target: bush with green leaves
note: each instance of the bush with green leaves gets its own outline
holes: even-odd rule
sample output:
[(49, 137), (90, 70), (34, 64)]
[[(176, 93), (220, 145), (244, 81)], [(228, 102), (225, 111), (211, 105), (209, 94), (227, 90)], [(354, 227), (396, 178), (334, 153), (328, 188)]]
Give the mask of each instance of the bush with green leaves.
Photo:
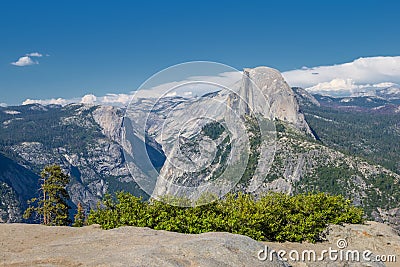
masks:
[(100, 224), (102, 228), (109, 229), (121, 226), (128, 226), (149, 227), (153, 229), (195, 234), (200, 233), (215, 231), (246, 235), (260, 241), (266, 240), (273, 241), (293, 241), (297, 242), (306, 241), (314, 242), (323, 239), (322, 234), (329, 224), (362, 223), (364, 214), (362, 209), (351, 205), (351, 201), (339, 195), (335, 196), (323, 193), (311, 194), (302, 194), (291, 196), (280, 193), (269, 193), (257, 199), (249, 194), (228, 194), (223, 199), (214, 201), (205, 205), (199, 205), (213, 196), (206, 196), (198, 201), (193, 207), (182, 207), (178, 205), (171, 205), (166, 203), (180, 204), (178, 202), (190, 203), (190, 200), (169, 197), (168, 201), (156, 200), (145, 202), (129, 193), (119, 192), (114, 198), (110, 195), (106, 196), (103, 202), (99, 205), (97, 210), (91, 210), (88, 219), (88, 224)]

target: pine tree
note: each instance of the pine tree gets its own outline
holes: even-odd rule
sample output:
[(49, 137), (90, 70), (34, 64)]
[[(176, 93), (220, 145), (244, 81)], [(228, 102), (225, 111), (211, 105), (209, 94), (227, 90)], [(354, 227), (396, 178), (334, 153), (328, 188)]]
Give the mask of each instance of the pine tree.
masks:
[(75, 216), (74, 217), (74, 222), (73, 226), (76, 227), (81, 227), (85, 225), (85, 213), (83, 208), (80, 202), (79, 202), (77, 206), (77, 212)]
[(28, 219), (34, 214), (39, 218), (41, 223), (45, 225), (66, 225), (70, 224), (69, 213), (70, 208), (67, 202), (70, 198), (66, 189), (66, 187), (70, 181), (70, 177), (62, 172), (61, 167), (57, 165), (45, 166), (45, 168), (41, 173), (40, 183), (41, 181), (40, 189), (41, 193), (39, 198), (33, 198), (28, 202), (29, 206), (24, 214), (24, 218)]

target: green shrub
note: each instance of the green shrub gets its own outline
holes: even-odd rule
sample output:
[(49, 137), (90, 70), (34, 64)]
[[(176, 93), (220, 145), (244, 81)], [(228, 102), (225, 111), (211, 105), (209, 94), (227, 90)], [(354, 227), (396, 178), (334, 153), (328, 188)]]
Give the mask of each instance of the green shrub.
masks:
[[(88, 224), (98, 223), (105, 229), (109, 229), (126, 225), (144, 227), (160, 230), (165, 230), (186, 233), (200, 233), (214, 231), (227, 232), (245, 235), (257, 240), (284, 241), (293, 241), (297, 242), (306, 241), (314, 242), (322, 239), (321, 235), (326, 228), (328, 224), (363, 223), (363, 211), (359, 208), (352, 206), (350, 201), (339, 195), (335, 196), (323, 193), (313, 194), (302, 194), (291, 196), (280, 193), (269, 193), (257, 199), (248, 194), (228, 194), (223, 199), (214, 201), (206, 205), (200, 205), (192, 207), (184, 207), (171, 205), (166, 203), (178, 204), (182, 201), (187, 205), (189, 200), (170, 197), (166, 200), (145, 202), (129, 193), (119, 192), (114, 201), (110, 195), (106, 196), (103, 202), (99, 205), (97, 210), (92, 210), (88, 217)], [(209, 195), (198, 201), (201, 203), (213, 196)]]

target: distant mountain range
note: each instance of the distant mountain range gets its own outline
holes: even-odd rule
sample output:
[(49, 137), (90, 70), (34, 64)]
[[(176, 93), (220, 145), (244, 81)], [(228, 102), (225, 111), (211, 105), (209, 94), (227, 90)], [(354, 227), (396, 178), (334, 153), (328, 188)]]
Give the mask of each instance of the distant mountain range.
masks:
[(335, 98), (327, 96), (317, 95), (313, 95), (321, 105), (327, 107), (331, 107), (335, 109), (338, 109), (352, 111), (350, 110), (357, 111), (375, 113), (381, 113), (392, 114), (399, 113), (400, 111), (399, 109), (400, 99), (386, 99), (368, 96), (354, 97), (347, 97)]
[(391, 84), (390, 86), (382, 88), (377, 88), (379, 89), (374, 88), (367, 90), (354, 93), (353, 94), (352, 96), (357, 96), (355, 97), (362, 96), (367, 96), (379, 98), (387, 100), (399, 100), (400, 98), (400, 86), (396, 84)]
[[(213, 103), (227, 101), (232, 108), (243, 106), (240, 99), (249, 104), (254, 112), (248, 114), (245, 107), (239, 114), (244, 120), (244, 128), (249, 135), (250, 149), (243, 177), (232, 190), (248, 192), (258, 195), (270, 190), (293, 193), (319, 191), (343, 194), (366, 209), (368, 216), (376, 220), (387, 221), (395, 225), (399, 223), (400, 193), (400, 101), (390, 89), (385, 96), (365, 96), (338, 98), (311, 94), (300, 88), (290, 88), (277, 70), (262, 67), (245, 70), (243, 80), (235, 86), (241, 98), (225, 92), (218, 92), (195, 98), (170, 97), (163, 99), (152, 113), (145, 136), (136, 131), (134, 117), (129, 118), (136, 142), (145, 146), (155, 169), (172, 181), (189, 185), (217, 178), (236, 160), (230, 158), (234, 140), (214, 122), (206, 122), (187, 128), (186, 138), (180, 139), (181, 146), (194, 162), (199, 159), (199, 144), (212, 140), (216, 142), (215, 152), (216, 158), (202, 173), (183, 172), (175, 169), (170, 163), (177, 159), (176, 148), (169, 140), (176, 134), (175, 122), (188, 120), (191, 114), (200, 114), (204, 111), (213, 112), (217, 122), (223, 113)], [(82, 203), (86, 209), (93, 208), (106, 192), (125, 190), (146, 198), (150, 197), (137, 184), (137, 178), (141, 177), (140, 164), (126, 157), (131, 151), (134, 159), (138, 157), (136, 146), (128, 148), (124, 140), (125, 134), (123, 117), (125, 110), (117, 107), (72, 104), (64, 106), (31, 104), (22, 106), (0, 107), (0, 219), (5, 222), (21, 221), (21, 212), (25, 207), (26, 200), (38, 194), (38, 173), (46, 164), (59, 164), (73, 178), (68, 188), (73, 204)], [(271, 117), (266, 118), (276, 127), (273, 155), (266, 153), (267, 141), (259, 138), (261, 130), (254, 125), (253, 115), (262, 111), (262, 104), (245, 79), (251, 79), (261, 90), (267, 100)], [(151, 108), (144, 99), (127, 111), (139, 117)], [(176, 193), (158, 181), (154, 186), (159, 193)], [(165, 113), (171, 119), (165, 126)], [(259, 183), (257, 188), (252, 188), (255, 182)], [(161, 124), (168, 129), (162, 130)], [(132, 168), (135, 179), (131, 176)]]

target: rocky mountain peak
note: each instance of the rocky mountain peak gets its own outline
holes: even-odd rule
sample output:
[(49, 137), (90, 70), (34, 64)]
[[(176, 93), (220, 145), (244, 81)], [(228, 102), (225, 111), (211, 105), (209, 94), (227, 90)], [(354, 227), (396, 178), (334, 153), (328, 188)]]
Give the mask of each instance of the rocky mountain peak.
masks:
[(246, 67), (243, 71), (243, 77), (240, 83), (239, 92), (240, 100), (237, 96), (236, 99), (230, 99), (231, 102), (239, 101), (239, 112), (246, 115), (251, 110), (256, 113), (269, 114), (273, 119), (277, 119), (288, 123), (292, 125), (296, 128), (311, 134), (310, 128), (305, 120), (304, 115), (300, 112), (298, 103), (295, 96), (295, 92), (291, 88), (286, 82), (280, 72), (271, 68), (262, 66), (251, 69)]
[(301, 106), (310, 105), (320, 106), (320, 104), (316, 98), (304, 89), (300, 87), (293, 87), (292, 89), (295, 93), (296, 94), (296, 98), (298, 102)]
[(110, 106), (98, 106), (92, 113), (94, 121), (102, 128), (102, 133), (106, 136), (115, 141), (121, 144), (121, 127), (123, 114), (122, 110), (116, 107)]

